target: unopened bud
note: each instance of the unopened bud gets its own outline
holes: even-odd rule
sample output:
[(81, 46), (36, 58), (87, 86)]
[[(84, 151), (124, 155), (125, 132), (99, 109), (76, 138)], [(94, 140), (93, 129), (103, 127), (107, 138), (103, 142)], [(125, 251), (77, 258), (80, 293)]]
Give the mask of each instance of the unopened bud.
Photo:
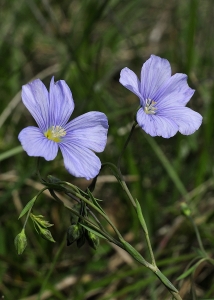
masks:
[(80, 225), (75, 224), (68, 226), (67, 235), (67, 246), (71, 246), (70, 245), (81, 237), (82, 231), (79, 226)]
[[(71, 225), (76, 224), (77, 224), (78, 220), (79, 220), (79, 216), (75, 214), (72, 212), (70, 215), (70, 221)], [(78, 204), (74, 205), (73, 208), (78, 214), (81, 214), (81, 210), (82, 206), (79, 202)]]
[(27, 245), (27, 240), (24, 229), (22, 229), (22, 230), (16, 237), (14, 241), (14, 242), (18, 255), (21, 255), (25, 249)]
[(85, 244), (85, 236), (84, 231), (81, 236), (77, 241), (76, 244), (77, 242), (77, 247), (80, 248)]
[(37, 223), (39, 227), (47, 228), (52, 226), (55, 224), (50, 224), (49, 221), (44, 220), (44, 216), (40, 215), (37, 216), (31, 213), (30, 216), (33, 221), (33, 222)]
[(188, 217), (189, 216), (191, 215), (191, 211), (188, 205), (184, 202), (182, 202), (181, 205), (181, 209), (184, 215)]
[(48, 177), (48, 181), (51, 183), (57, 183), (61, 181), (61, 180), (56, 177), (55, 177), (51, 175), (46, 176)]
[(87, 231), (86, 236), (88, 242), (91, 247), (95, 250), (97, 250), (97, 249), (99, 245), (99, 240), (98, 236), (93, 233), (89, 231)]
[(55, 241), (52, 236), (50, 231), (44, 228), (40, 227), (39, 229), (39, 233), (43, 239), (44, 238), (46, 240), (51, 242), (55, 242)]

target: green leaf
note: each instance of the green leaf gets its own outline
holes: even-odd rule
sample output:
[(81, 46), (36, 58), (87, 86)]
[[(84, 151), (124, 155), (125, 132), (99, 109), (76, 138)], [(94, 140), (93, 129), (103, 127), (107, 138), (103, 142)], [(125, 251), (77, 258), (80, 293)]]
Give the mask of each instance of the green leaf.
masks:
[(29, 211), (33, 206), (35, 201), (36, 201), (37, 197), (36, 195), (34, 198), (29, 201), (20, 214), (18, 219), (19, 219)]
[(178, 293), (178, 291), (167, 278), (159, 269), (155, 272), (154, 273), (163, 283), (163, 284), (171, 290), (177, 293)]
[(148, 263), (140, 254), (136, 249), (127, 242), (125, 240), (121, 239), (120, 240), (123, 245), (125, 250), (137, 261), (146, 267), (148, 267)]
[(194, 265), (180, 276), (176, 279), (179, 280), (180, 280), (185, 278), (192, 273), (193, 273), (197, 266), (197, 264)]
[(88, 194), (91, 200), (95, 206), (96, 206), (105, 214), (104, 210), (102, 208), (96, 200), (93, 195), (90, 191), (91, 190), (87, 189)]

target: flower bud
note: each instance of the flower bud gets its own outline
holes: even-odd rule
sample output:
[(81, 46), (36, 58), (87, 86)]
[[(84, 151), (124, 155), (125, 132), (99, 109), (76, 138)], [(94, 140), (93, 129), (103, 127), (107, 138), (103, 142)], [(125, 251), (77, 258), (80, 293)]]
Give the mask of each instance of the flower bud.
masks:
[(52, 226), (55, 224), (50, 224), (49, 221), (44, 220), (44, 216), (40, 215), (37, 215), (37, 216), (31, 213), (30, 216), (34, 223), (37, 223), (39, 227), (47, 228)]
[(80, 228), (81, 227), (77, 224), (73, 224), (68, 227), (67, 234), (67, 246), (71, 246), (70, 245), (81, 237), (82, 231)]
[(184, 202), (182, 202), (181, 205), (181, 209), (183, 214), (188, 217), (191, 215), (191, 211), (188, 205)]
[(81, 248), (85, 243), (85, 234), (83, 230), (81, 237), (77, 240), (77, 242), (76, 243), (78, 248)]
[(55, 241), (52, 236), (50, 231), (44, 228), (40, 227), (39, 229), (39, 233), (43, 239), (44, 238), (46, 240), (51, 242), (55, 242)]
[(89, 231), (86, 232), (86, 237), (89, 244), (94, 250), (98, 250), (97, 249), (99, 245), (99, 240), (98, 236), (93, 233)]
[[(70, 221), (71, 225), (76, 224), (78, 223), (79, 217), (80, 216), (73, 214), (75, 213), (71, 213), (70, 216)], [(79, 204), (74, 205), (73, 208), (77, 213), (81, 215), (81, 213), (82, 205), (78, 203)]]
[(51, 175), (46, 176), (48, 177), (48, 181), (51, 183), (57, 183), (61, 181), (61, 180), (56, 177), (55, 177)]
[(27, 240), (24, 229), (22, 229), (22, 230), (16, 237), (14, 241), (15, 246), (16, 248), (16, 252), (17, 250), (18, 255), (21, 255), (25, 249), (27, 245)]

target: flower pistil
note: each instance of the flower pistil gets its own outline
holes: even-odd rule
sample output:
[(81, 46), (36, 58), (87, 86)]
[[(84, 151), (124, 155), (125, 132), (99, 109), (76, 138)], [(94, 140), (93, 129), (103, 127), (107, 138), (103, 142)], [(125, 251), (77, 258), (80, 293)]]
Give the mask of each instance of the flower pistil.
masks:
[(149, 98), (147, 100), (146, 98), (146, 103), (144, 108), (144, 112), (147, 114), (152, 114), (152, 115), (156, 113), (157, 109), (157, 107), (155, 107), (156, 103), (155, 101)]
[(56, 127), (55, 125), (51, 127), (43, 134), (50, 140), (52, 140), (56, 142), (60, 142), (61, 141), (61, 137), (64, 137), (66, 134), (66, 132), (64, 128), (60, 126), (57, 125)]

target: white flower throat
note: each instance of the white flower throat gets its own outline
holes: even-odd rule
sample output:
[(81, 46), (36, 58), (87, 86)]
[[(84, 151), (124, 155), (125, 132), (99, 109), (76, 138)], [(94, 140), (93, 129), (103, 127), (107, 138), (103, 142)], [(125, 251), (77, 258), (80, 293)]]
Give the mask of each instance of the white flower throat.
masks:
[(146, 98), (146, 103), (144, 108), (144, 112), (147, 114), (155, 114), (157, 110), (157, 106), (156, 108), (155, 106), (157, 102), (153, 101), (153, 100), (148, 98), (147, 100)]
[(66, 132), (64, 128), (60, 126), (54, 126), (56, 125), (52, 126), (43, 134), (50, 140), (52, 140), (56, 142), (60, 142), (61, 141), (61, 137), (64, 137), (66, 134)]

